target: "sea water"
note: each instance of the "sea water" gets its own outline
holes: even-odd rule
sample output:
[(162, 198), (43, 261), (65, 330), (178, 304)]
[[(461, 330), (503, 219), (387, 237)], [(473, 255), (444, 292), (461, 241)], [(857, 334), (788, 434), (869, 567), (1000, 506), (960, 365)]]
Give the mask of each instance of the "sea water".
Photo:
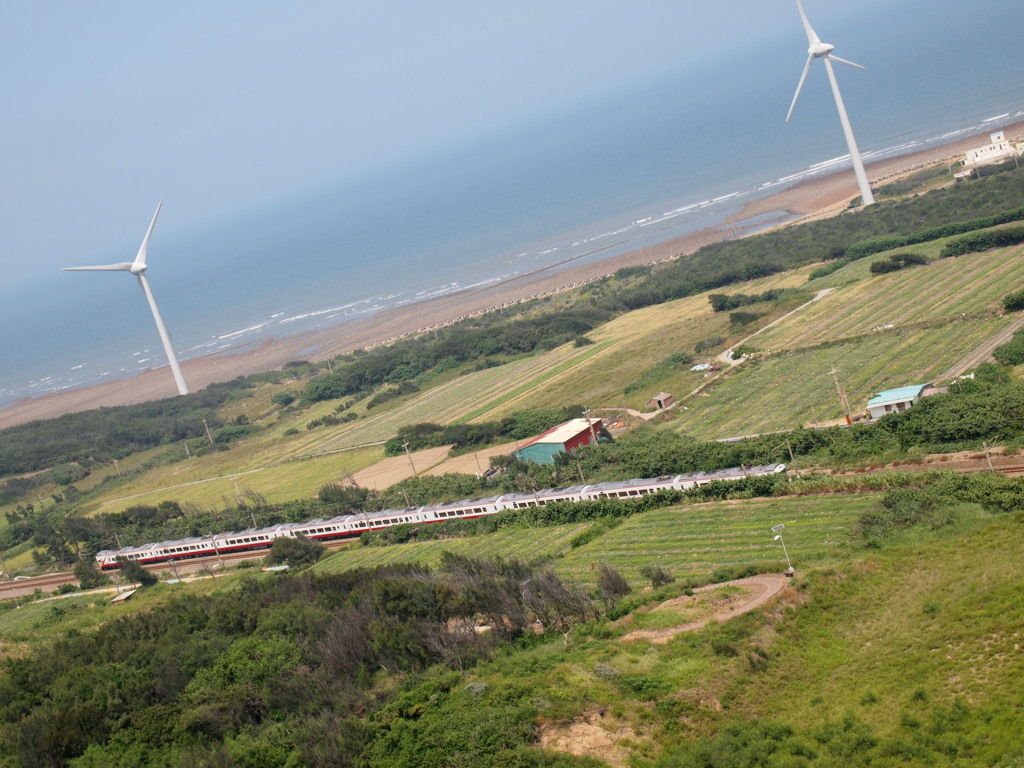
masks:
[[(149, 250), (149, 278), (181, 359), (238, 349), (265, 339), (328, 327), (392, 308), (541, 270), (553, 270), (614, 256), (718, 224), (753, 200), (809, 178), (850, 168), (825, 73), (816, 65), (788, 126), (783, 121), (803, 63), (800, 49), (787, 59), (766, 48), (740, 52), (735, 61), (710, 62), (706, 68), (674, 73), (598, 102), (385, 173), (310, 192), (202, 231), (175, 232), (172, 200), (167, 201)], [(1018, 50), (1012, 25), (954, 30), (923, 20), (914, 41), (896, 40), (884, 25), (856, 34), (861, 49), (840, 53), (871, 66), (866, 72), (836, 68), (865, 161), (902, 154), (1024, 119), (1024, 57), (1004, 53)], [(167, 364), (146, 303), (128, 275), (55, 275), (0, 305), (0, 325), (10, 329), (0, 351), (0, 408), (18, 398), (101, 382)], [(120, 262), (132, 254), (97, 254), (81, 263)]]

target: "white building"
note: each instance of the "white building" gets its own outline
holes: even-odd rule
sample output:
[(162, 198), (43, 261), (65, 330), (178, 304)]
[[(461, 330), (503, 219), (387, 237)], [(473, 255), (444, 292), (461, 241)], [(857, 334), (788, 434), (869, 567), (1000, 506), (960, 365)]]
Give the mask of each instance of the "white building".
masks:
[(871, 419), (877, 419), (889, 413), (898, 413), (909, 409), (923, 397), (935, 394), (943, 394), (948, 391), (948, 387), (936, 387), (931, 383), (911, 385), (881, 392), (868, 401), (867, 406)]
[(977, 166), (999, 161), (1006, 158), (1019, 154), (1018, 149), (1006, 139), (1003, 130), (990, 135), (990, 144), (974, 149), (969, 150), (961, 164), (965, 166)]

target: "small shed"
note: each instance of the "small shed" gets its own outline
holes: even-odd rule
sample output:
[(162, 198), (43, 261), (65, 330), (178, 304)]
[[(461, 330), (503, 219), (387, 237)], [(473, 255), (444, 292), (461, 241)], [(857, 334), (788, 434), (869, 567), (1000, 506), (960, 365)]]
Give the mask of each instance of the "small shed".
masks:
[(556, 456), (562, 452), (571, 453), (583, 445), (596, 444), (597, 434), (604, 429), (601, 419), (587, 419), (581, 418), (569, 421), (554, 428), (520, 446), (515, 454), (522, 460), (545, 464), (553, 464)]
[(654, 408), (659, 410), (667, 408), (674, 403), (674, 396), (670, 393), (661, 392), (653, 397), (646, 403), (646, 407), (650, 408)]
[(929, 394), (935, 393), (933, 383), (910, 385), (880, 392), (868, 401), (867, 408), (872, 419), (877, 419), (889, 413), (903, 412), (913, 406), (921, 397), (925, 395), (927, 390), (933, 390)]

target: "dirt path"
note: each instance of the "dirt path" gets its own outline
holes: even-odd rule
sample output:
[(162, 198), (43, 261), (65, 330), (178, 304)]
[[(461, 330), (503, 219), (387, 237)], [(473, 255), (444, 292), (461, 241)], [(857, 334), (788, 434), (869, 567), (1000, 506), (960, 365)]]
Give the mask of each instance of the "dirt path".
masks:
[(750, 591), (744, 602), (724, 607), (706, 619), (684, 623), (674, 627), (654, 630), (636, 630), (622, 637), (622, 641), (647, 640), (653, 643), (666, 643), (674, 636), (683, 632), (699, 630), (711, 622), (721, 622), (756, 609), (778, 594), (789, 583), (789, 579), (781, 575), (764, 574), (748, 578), (704, 586), (693, 590), (694, 596), (683, 596), (664, 603), (659, 607), (692, 603), (696, 603), (696, 596), (714, 591), (727, 586), (736, 586)]

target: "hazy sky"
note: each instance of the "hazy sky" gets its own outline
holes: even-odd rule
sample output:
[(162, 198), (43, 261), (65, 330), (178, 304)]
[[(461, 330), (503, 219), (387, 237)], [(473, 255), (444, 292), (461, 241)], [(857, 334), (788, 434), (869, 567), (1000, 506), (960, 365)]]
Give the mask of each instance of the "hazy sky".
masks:
[[(0, 6), (0, 93), (5, 117), (0, 126), (4, 182), (0, 190), (0, 251), (8, 290), (17, 283), (90, 258), (130, 259), (133, 253), (106, 253), (127, 243), (134, 249), (158, 200), (165, 199), (162, 226), (184, 231), (326, 185), (502, 131), (674, 71), (706, 67), (724, 82), (743, 76), (744, 52), (755, 45), (792, 58), (794, 86), (806, 46), (794, 3), (787, 0), (665, 1), (557, 0), (489, 3), (467, 0), (347, 2), (178, 1), (170, 4), (109, 0), (99, 3), (53, 1), (44, 3), (6, 3)], [(806, 1), (816, 28), (836, 34), (848, 17), (908, 6), (936, 8), (964, 6), (955, 0)]]

